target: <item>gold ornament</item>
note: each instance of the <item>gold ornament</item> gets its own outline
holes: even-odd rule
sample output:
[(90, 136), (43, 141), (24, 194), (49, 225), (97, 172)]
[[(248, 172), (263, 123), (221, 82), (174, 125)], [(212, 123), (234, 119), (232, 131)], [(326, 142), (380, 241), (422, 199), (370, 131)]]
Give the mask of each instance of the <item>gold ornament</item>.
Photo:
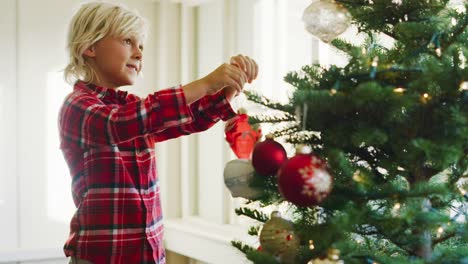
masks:
[(296, 255), (300, 240), (298, 236), (294, 232), (293, 227), (293, 223), (287, 220), (283, 219), (277, 211), (275, 211), (271, 214), (271, 218), (264, 224), (260, 234), (260, 243), (263, 250), (268, 253), (275, 256), (279, 257), (282, 263), (289, 264), (294, 264)]

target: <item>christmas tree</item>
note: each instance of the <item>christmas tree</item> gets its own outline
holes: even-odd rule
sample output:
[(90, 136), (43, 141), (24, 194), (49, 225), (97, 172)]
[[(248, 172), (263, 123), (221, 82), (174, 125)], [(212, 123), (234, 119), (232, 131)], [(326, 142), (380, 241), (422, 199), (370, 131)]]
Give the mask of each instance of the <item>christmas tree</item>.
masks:
[[(251, 160), (238, 160), (226, 166), (225, 177), (228, 187), (249, 200), (237, 213), (256, 220), (258, 224), (250, 228), (249, 235), (258, 236), (259, 247), (240, 241), (233, 241), (233, 245), (246, 254), (247, 258), (256, 263), (468, 263), (468, 230), (466, 221), (468, 148), (468, 73), (466, 62), (468, 55), (468, 4), (464, 3), (455, 8), (446, 0), (320, 0), (312, 3), (303, 13), (308, 31), (341, 51), (349, 59), (344, 67), (332, 66), (308, 65), (285, 76), (285, 81), (296, 88), (287, 104), (278, 103), (253, 92), (247, 92), (249, 100), (275, 111), (273, 115), (266, 114), (250, 116), (249, 124), (273, 123), (272, 137), (256, 144)], [(362, 45), (353, 44), (337, 37), (351, 22), (366, 38)], [(286, 215), (274, 212), (270, 215), (263, 212), (267, 205), (289, 204)], [(279, 139), (298, 147), (297, 155), (287, 158), (282, 145), (275, 140)], [(383, 35), (392, 38), (391, 46), (381, 44), (378, 38)]]

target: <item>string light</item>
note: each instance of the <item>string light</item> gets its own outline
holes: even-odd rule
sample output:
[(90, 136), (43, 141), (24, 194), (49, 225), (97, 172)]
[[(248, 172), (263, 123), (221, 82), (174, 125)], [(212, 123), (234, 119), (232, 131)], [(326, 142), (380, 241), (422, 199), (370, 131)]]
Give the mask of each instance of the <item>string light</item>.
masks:
[(357, 182), (364, 182), (364, 178), (361, 176), (360, 171), (361, 170), (356, 170), (353, 175), (352, 179)]
[(393, 90), (395, 93), (402, 93), (406, 91), (407, 90), (401, 87), (398, 87)]
[(459, 91), (468, 90), (468, 82), (466, 81), (464, 81), (460, 83), (460, 87)]
[(309, 240), (309, 249), (312, 250), (315, 248), (313, 241), (314, 240)]
[(377, 72), (378, 61), (379, 59), (378, 57), (374, 57), (373, 62), (372, 60), (371, 67), (372, 65), (371, 70), (370, 76), (373, 80), (376, 76)]
[(428, 103), (426, 102), (431, 99), (431, 97), (428, 93), (424, 93), (421, 97), (421, 101), (424, 103)]
[(393, 216), (398, 216), (399, 214), (399, 210), (400, 212), (401, 205), (400, 203), (396, 203), (393, 207), (391, 212)]
[(331, 89), (330, 92), (331, 95), (333, 95), (337, 93), (337, 90), (335, 89)]
[(437, 233), (437, 238), (440, 238), (443, 232), (444, 232), (444, 228), (442, 226), (438, 228)]

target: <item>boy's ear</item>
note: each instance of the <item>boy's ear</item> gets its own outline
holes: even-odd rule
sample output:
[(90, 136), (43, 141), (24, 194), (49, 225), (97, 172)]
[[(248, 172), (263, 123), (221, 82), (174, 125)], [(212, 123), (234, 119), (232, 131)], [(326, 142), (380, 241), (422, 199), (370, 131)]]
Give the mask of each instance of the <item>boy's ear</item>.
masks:
[(96, 56), (95, 53), (95, 49), (94, 45), (92, 45), (86, 49), (83, 53), (84, 56), (90, 57), (92, 58)]

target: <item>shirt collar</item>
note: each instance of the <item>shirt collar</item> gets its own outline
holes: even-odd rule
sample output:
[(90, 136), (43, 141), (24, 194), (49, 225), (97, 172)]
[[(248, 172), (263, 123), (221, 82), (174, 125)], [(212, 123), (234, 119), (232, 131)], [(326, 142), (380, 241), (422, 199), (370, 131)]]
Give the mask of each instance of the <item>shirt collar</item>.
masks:
[(103, 87), (101, 86), (95, 85), (91, 83), (86, 83), (82, 81), (77, 81), (75, 84), (75, 89), (80, 89), (89, 90), (97, 94), (97, 97), (101, 99), (103, 98), (110, 99), (117, 99), (120, 101), (125, 101), (128, 93), (127, 91), (123, 91), (115, 89)]

